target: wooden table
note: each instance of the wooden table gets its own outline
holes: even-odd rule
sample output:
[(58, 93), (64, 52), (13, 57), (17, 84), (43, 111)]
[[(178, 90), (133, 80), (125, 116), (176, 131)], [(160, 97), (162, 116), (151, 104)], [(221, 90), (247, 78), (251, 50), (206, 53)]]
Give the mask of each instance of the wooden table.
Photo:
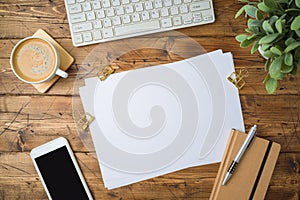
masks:
[[(194, 167), (127, 186), (109, 191), (104, 188), (102, 179), (95, 153), (84, 146), (79, 138), (78, 133), (72, 115), (72, 103), (74, 80), (84, 58), (93, 46), (74, 48), (71, 41), (68, 23), (63, 0), (26, 0), (14, 0), (8, 1), (0, 0), (0, 64), (1, 68), (0, 83), (0, 199), (47, 199), (46, 195), (29, 156), (30, 150), (35, 147), (59, 136), (63, 136), (68, 139), (74, 151), (89, 187), (95, 199), (208, 199), (219, 167), (219, 163), (198, 167)], [(240, 92), (240, 97), (245, 125), (247, 132), (252, 124), (258, 124), (258, 136), (280, 143), (282, 149), (267, 192), (266, 199), (292, 199), (296, 200), (300, 198), (300, 94), (300, 72), (297, 78), (293, 77), (284, 78), (280, 83), (277, 92), (273, 95), (267, 95), (262, 82), (265, 75), (263, 58), (257, 54), (251, 55), (249, 49), (241, 49), (234, 37), (243, 31), (246, 21), (241, 18), (235, 21), (234, 16), (241, 5), (237, 0), (214, 0), (216, 22), (212, 24), (183, 29), (179, 31), (191, 37), (199, 43), (208, 51), (219, 49), (233, 53), (236, 71), (245, 67), (249, 72), (246, 85)], [(38, 28), (42, 28), (53, 36), (76, 60), (68, 71), (70, 77), (66, 79), (60, 79), (47, 93), (41, 94), (33, 86), (21, 82), (14, 76), (9, 64), (9, 58), (12, 48), (20, 39), (32, 35)], [(117, 71), (128, 70), (139, 67), (141, 63), (162, 59), (169, 60), (168, 54), (161, 52), (156, 52), (147, 59), (136, 61), (132, 59), (130, 54), (125, 57), (127, 65)]]

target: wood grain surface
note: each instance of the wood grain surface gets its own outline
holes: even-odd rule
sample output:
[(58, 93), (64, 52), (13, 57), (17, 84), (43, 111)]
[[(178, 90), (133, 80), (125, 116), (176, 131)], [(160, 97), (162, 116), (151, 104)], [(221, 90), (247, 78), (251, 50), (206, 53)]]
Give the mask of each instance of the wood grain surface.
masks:
[[(208, 199), (219, 167), (219, 163), (186, 169), (173, 173), (112, 190), (108, 190), (104, 188), (99, 166), (93, 149), (87, 147), (81, 142), (73, 116), (73, 101), (79, 99), (78, 93), (74, 88), (76, 77), (83, 66), (83, 61), (95, 45), (75, 48), (72, 44), (63, 0), (12, 0), (8, 1), (0, 0), (0, 125), (0, 199), (48, 199), (30, 159), (29, 152), (33, 148), (62, 135), (68, 139), (74, 151), (92, 194), (95, 199)], [(267, 192), (266, 199), (271, 200), (277, 199), (292, 200), (300, 200), (300, 73), (295, 77), (287, 77), (279, 83), (277, 92), (273, 95), (267, 94), (262, 82), (266, 74), (264, 68), (264, 59), (258, 54), (250, 55), (250, 48), (244, 49), (240, 48), (234, 37), (243, 32), (247, 21), (242, 18), (234, 19), (235, 14), (242, 4), (235, 0), (214, 0), (216, 23), (178, 30), (183, 34), (187, 35), (203, 46), (208, 52), (219, 49), (233, 54), (236, 70), (246, 68), (250, 74), (246, 79), (247, 85), (239, 92), (246, 131), (254, 124), (258, 124), (258, 136), (268, 139), (281, 144), (281, 151)], [(32, 85), (21, 82), (14, 75), (10, 67), (9, 59), (12, 48), (21, 39), (31, 35), (40, 28), (46, 31), (76, 59), (68, 71), (69, 78), (60, 80), (45, 94), (39, 93)], [(182, 59), (175, 55), (171, 56), (164, 51), (154, 51), (144, 50), (139, 54), (148, 56), (144, 59), (138, 59), (132, 54), (126, 54), (116, 61), (120, 66), (117, 72), (134, 69), (162, 62), (170, 62)], [(165, 40), (176, 46), (182, 38), (173, 37), (171, 33)], [(111, 62), (109, 53), (106, 57), (107, 62)], [(161, 39), (160, 34), (156, 34), (157, 39)], [(182, 47), (183, 51), (187, 48)]]

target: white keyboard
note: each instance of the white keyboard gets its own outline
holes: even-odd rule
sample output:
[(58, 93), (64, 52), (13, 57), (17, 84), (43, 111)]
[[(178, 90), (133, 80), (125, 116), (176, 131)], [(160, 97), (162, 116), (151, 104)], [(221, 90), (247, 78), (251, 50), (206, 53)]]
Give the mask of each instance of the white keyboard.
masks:
[(65, 0), (66, 9), (71, 32), (72, 40), (74, 46), (80, 46), (126, 38), (164, 31), (211, 23), (215, 21), (212, 0), (134, 0)]

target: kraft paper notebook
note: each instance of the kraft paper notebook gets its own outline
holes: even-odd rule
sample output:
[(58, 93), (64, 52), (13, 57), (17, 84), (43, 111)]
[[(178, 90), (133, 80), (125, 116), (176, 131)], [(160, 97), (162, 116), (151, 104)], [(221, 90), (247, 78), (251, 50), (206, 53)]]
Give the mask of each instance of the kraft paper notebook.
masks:
[(210, 198), (210, 200), (228, 200), (226, 199), (235, 200), (249, 200), (247, 199), (259, 200), (264, 199), (272, 175), (280, 150), (280, 145), (276, 143), (257, 137), (255, 137), (249, 147), (244, 154), (230, 179), (223, 187), (222, 184), (225, 175), (230, 165), (243, 143), (247, 135), (247, 134), (240, 132), (236, 130), (232, 130), (217, 176), (213, 188)]

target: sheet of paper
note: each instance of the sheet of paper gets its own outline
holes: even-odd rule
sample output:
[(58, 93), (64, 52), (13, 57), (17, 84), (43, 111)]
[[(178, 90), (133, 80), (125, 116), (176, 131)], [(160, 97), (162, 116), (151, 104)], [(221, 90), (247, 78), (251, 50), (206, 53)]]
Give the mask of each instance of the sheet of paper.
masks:
[(227, 80), (228, 75), (234, 71), (233, 59), (230, 53), (223, 54), (221, 50), (174, 63), (114, 74), (102, 83), (96, 78), (85, 79), (86, 85), (80, 89), (80, 94), (85, 110), (95, 116), (95, 121), (89, 125), (100, 166), (105, 186), (110, 189), (126, 185), (190, 167), (218, 162), (220, 162), (231, 128), (244, 131), (240, 102), (237, 89)]

